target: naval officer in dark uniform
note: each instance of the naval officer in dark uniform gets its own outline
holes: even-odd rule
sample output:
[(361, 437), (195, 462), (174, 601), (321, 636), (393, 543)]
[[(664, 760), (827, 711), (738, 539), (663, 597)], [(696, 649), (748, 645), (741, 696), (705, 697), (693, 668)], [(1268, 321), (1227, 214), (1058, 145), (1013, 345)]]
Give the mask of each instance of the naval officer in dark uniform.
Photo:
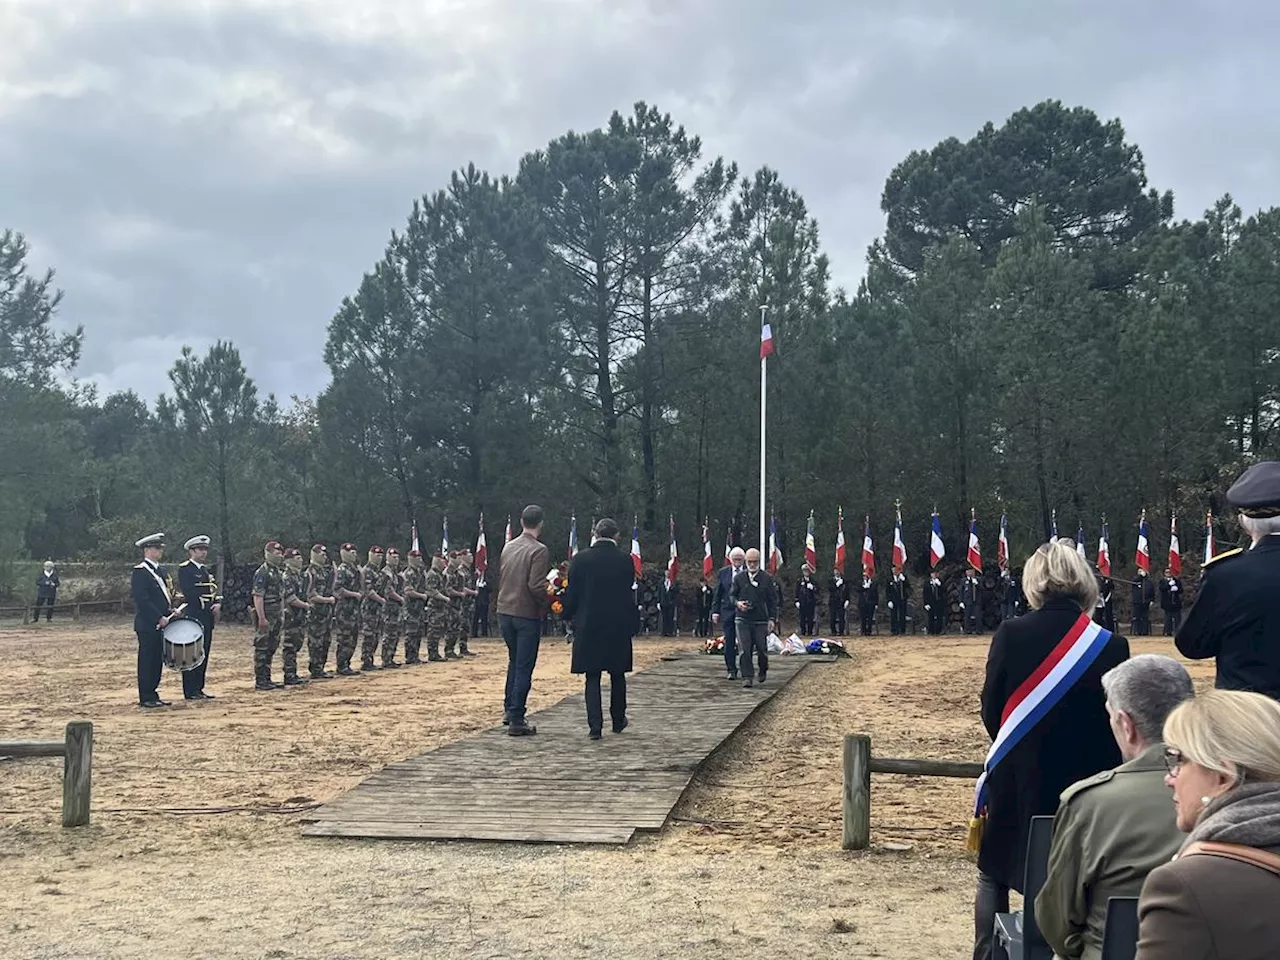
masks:
[(1238, 510), (1240, 523), (1252, 541), (1250, 547), (1220, 554), (1205, 565), (1198, 594), (1174, 640), (1181, 654), (1195, 660), (1216, 657), (1216, 688), (1258, 692), (1280, 700), (1280, 462), (1268, 461), (1251, 466), (1227, 492), (1227, 502)]
[(204, 657), (199, 666), (182, 673), (184, 696), (187, 700), (214, 699), (204, 689), (216, 618), (220, 610), (221, 597), (217, 593), (217, 585), (212, 572), (206, 565), (210, 542), (209, 536), (200, 535), (191, 538), (184, 544), (189, 556), (178, 568), (179, 589), (186, 603), (185, 615), (200, 621), (204, 629)]
[(131, 584), (132, 597), (135, 608), (135, 630), (138, 640), (137, 674), (139, 702), (140, 706), (148, 709), (169, 706), (168, 702), (161, 700), (158, 693), (163, 663), (163, 629), (170, 621), (173, 610), (173, 601), (162, 569), (159, 565), (165, 546), (163, 533), (157, 533), (136, 541), (135, 545), (143, 550), (143, 560), (133, 568)]

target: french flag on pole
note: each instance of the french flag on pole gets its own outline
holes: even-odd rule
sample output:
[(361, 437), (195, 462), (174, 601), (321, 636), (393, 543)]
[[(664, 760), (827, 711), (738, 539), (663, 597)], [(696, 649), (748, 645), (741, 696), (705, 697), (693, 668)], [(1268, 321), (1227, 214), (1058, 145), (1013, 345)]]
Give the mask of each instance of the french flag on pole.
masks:
[(770, 518), (769, 537), (768, 571), (772, 574), (776, 574), (778, 569), (783, 565), (783, 558), (777, 540), (776, 522), (772, 514)]
[(416, 525), (416, 520), (413, 520), (411, 528), (411, 550), (420, 553), (420, 546), (417, 528)]
[(487, 544), (484, 527), (483, 513), (480, 513), (478, 527), (478, 532), (477, 543), (474, 555), (474, 567), (476, 572), (482, 575), (487, 572)]
[(868, 515), (865, 522), (864, 539), (862, 549), (862, 564), (865, 577), (869, 579), (874, 577), (875, 573), (875, 561), (873, 544)]
[(940, 519), (935, 507), (932, 516), (932, 525), (930, 543), (930, 554), (931, 568), (935, 569), (946, 554)]
[(997, 564), (1001, 572), (1009, 572), (1009, 564), (1010, 550), (1007, 535), (1007, 516), (1002, 512), (998, 537), (997, 548)]
[(817, 567), (816, 546), (814, 531), (814, 512), (812, 509), (808, 519), (806, 536), (805, 555), (805, 562), (812, 570), (816, 571)]
[(633, 519), (633, 527), (631, 549), (631, 555), (636, 577), (642, 576), (643, 571), (638, 529), (638, 522)]
[(774, 344), (772, 332), (770, 323), (762, 323), (761, 337), (760, 356), (762, 360), (773, 354), (774, 350)]
[(982, 567), (981, 553), (976, 520), (976, 511), (972, 512), (967, 553), (967, 560), (970, 567), (981, 573)]
[(571, 560), (578, 554), (578, 540), (576, 524), (576, 515), (571, 515), (571, 526), (568, 543), (568, 559)]
[(447, 516), (443, 518), (442, 529), (442, 553), (447, 556), (449, 549), (449, 537)]
[(673, 515), (669, 521), (670, 538), (669, 559), (667, 570), (667, 577), (668, 585), (674, 584), (677, 578), (678, 572), (678, 552)]
[(1138, 568), (1149, 573), (1150, 569), (1149, 536), (1149, 530), (1146, 517), (1145, 508), (1141, 513), (1135, 561)]
[(1170, 543), (1168, 559), (1168, 565), (1171, 575), (1175, 577), (1180, 576), (1182, 568), (1179, 539), (1178, 540), (1176, 514), (1171, 516), (1171, 526)]
[(906, 552), (902, 534), (902, 525), (900, 509), (897, 509), (892, 552), (892, 566), (895, 573), (901, 573), (905, 567), (906, 559)]
[(1103, 577), (1111, 577), (1111, 565), (1109, 555), (1109, 537), (1108, 526), (1104, 519), (1098, 547), (1098, 557), (1097, 564), (1099, 571)]
[(508, 515), (506, 523), (504, 538), (504, 542), (508, 542), (513, 539), (513, 535), (510, 515)]
[(845, 567), (846, 557), (846, 545), (843, 530), (843, 521), (842, 508), (838, 508), (838, 515), (836, 544), (834, 568), (837, 575), (843, 576)]
[(1078, 528), (1077, 537), (1077, 551), (1079, 556), (1083, 559), (1087, 559), (1085, 543), (1085, 531), (1082, 523)]
[(714, 569), (711, 541), (709, 534), (709, 527), (705, 521), (702, 528), (702, 534), (704, 546), (703, 565), (703, 575), (704, 579), (708, 579), (712, 576)]
[(1208, 564), (1213, 558), (1216, 551), (1216, 547), (1213, 529), (1213, 517), (1210, 510), (1206, 516), (1205, 539), (1204, 554), (1202, 564)]

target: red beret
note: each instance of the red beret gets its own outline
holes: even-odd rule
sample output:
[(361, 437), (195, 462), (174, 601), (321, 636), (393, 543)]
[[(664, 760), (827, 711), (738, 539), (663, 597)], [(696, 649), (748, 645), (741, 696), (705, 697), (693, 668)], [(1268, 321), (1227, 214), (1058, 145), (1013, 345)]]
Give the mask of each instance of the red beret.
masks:
[(350, 542), (346, 542), (342, 544), (340, 549), (344, 551), (353, 551), (357, 549), (357, 545)]
[(421, 552), (418, 550), (410, 550), (408, 554), (409, 557), (421, 557)]
[(317, 543), (311, 548), (313, 552), (318, 552), (327, 553), (327, 548), (325, 544), (321, 543)]
[(289, 558), (301, 558), (302, 555), (300, 550), (294, 546), (285, 550), (285, 556)]
[(370, 547), (369, 552), (375, 554), (381, 554), (384, 552), (382, 546), (374, 545)]
[(270, 540), (265, 543), (264, 549), (271, 550), (278, 550), (283, 549), (279, 541), (274, 540)]

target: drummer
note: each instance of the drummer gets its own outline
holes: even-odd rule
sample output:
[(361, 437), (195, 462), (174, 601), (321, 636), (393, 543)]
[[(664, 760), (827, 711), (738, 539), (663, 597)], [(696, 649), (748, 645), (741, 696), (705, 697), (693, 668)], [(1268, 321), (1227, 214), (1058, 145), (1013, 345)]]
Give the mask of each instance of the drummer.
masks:
[(203, 628), (204, 640), (203, 658), (199, 666), (182, 672), (184, 697), (188, 700), (215, 699), (203, 689), (210, 655), (215, 623), (220, 610), (220, 599), (213, 573), (206, 565), (211, 539), (205, 535), (198, 535), (187, 540), (184, 545), (189, 557), (178, 568), (179, 589), (186, 603), (184, 615), (200, 622)]
[(169, 706), (169, 702), (159, 699), (158, 688), (162, 672), (163, 648), (163, 629), (170, 621), (173, 610), (173, 599), (159, 563), (163, 555), (165, 544), (164, 533), (157, 533), (139, 539), (134, 545), (143, 551), (143, 560), (133, 568), (131, 587), (132, 597), (135, 608), (135, 630), (138, 641), (137, 676), (140, 708), (152, 709)]

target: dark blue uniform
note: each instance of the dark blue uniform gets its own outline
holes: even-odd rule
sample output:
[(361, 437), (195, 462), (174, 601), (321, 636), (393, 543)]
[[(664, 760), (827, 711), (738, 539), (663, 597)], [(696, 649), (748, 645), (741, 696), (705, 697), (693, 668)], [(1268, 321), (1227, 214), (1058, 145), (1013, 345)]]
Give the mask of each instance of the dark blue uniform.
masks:
[(135, 609), (135, 630), (138, 640), (137, 672), (139, 704), (159, 702), (158, 688), (162, 671), (163, 637), (159, 621), (170, 614), (172, 604), (164, 578), (163, 568), (144, 560), (132, 569), (131, 593)]
[(1206, 565), (1198, 594), (1174, 640), (1179, 651), (1190, 659), (1216, 658), (1216, 684), (1217, 688), (1260, 692), (1280, 701), (1280, 534), (1263, 537), (1252, 549), (1220, 555)]
[(738, 675), (738, 668), (736, 634), (736, 610), (731, 594), (735, 568), (731, 565), (720, 568), (712, 603), (712, 612), (719, 615), (724, 637), (724, 658), (728, 677), (735, 680)]
[(178, 567), (179, 589), (186, 603), (184, 614), (201, 622), (204, 630), (204, 658), (199, 666), (182, 673), (184, 696), (188, 699), (197, 698), (203, 692), (215, 625), (212, 607), (220, 599), (216, 592), (216, 583), (210, 569), (189, 558)]

